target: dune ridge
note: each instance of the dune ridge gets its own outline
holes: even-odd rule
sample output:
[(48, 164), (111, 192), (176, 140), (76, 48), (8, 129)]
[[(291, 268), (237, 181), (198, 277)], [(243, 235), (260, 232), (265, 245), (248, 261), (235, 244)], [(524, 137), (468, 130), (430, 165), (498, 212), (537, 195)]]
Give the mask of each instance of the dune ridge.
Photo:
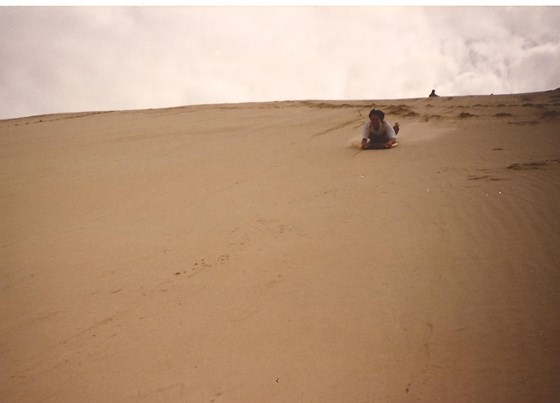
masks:
[[(502, 402), (554, 401), (559, 394), (560, 346), (556, 340), (560, 330), (560, 91), (556, 90), (533, 93), (387, 100), (324, 101), (320, 100), (190, 106), (147, 110), (86, 112), (38, 116), (0, 121), (1, 234), (0, 346), (2, 358), (0, 391), (5, 401), (204, 402)], [(399, 147), (391, 150), (359, 150), (356, 140), (370, 108), (384, 109), (388, 122), (400, 122)]]

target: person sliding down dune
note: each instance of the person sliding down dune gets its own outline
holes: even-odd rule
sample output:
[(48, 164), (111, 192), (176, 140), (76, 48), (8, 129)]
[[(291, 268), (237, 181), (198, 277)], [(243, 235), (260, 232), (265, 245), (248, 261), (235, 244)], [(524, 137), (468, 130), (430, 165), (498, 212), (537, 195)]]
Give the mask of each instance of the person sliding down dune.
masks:
[(386, 121), (384, 119), (385, 115), (383, 111), (374, 109), (369, 112), (369, 122), (364, 123), (361, 145), (361, 149), (388, 149), (398, 145), (397, 140), (397, 134), (400, 128), (397, 122), (393, 127)]

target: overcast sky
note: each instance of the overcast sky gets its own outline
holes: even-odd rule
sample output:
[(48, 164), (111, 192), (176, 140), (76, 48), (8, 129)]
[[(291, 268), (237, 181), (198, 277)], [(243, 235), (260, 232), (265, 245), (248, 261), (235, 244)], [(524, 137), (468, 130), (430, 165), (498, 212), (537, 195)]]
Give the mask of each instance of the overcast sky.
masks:
[(0, 7), (0, 119), (54, 113), (150, 108), (202, 104), (316, 99), (327, 100), (389, 99), (425, 97), (434, 88), (439, 95), (477, 95), (531, 92), (560, 88), (560, 6), (464, 7), (423, 6), (387, 7), (379, 6), (206, 7)]

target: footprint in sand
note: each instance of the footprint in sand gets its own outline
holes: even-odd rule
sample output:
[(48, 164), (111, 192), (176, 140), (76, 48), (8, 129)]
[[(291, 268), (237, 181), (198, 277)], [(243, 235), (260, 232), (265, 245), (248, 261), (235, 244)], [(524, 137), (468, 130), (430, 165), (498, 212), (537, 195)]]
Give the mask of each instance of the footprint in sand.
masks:
[[(196, 275), (201, 273), (214, 265), (222, 265), (228, 262), (230, 258), (229, 254), (222, 254), (216, 258), (214, 263), (212, 264), (209, 263), (203, 258), (193, 264), (191, 268), (191, 273), (186, 277), (190, 278)], [(180, 271), (174, 274), (179, 276)]]

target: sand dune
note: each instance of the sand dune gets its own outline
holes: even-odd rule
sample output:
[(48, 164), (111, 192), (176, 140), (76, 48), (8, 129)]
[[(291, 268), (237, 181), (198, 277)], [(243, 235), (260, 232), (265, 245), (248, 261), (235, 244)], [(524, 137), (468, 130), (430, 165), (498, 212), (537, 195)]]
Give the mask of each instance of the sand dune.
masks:
[[(560, 90), (539, 93), (390, 100), (280, 102), (194, 106), (164, 109), (50, 115), (0, 121), (1, 234), (0, 350), (2, 358), (0, 392), (5, 402), (553, 402), (560, 396), (560, 320)], [(371, 107), (385, 110), (388, 122), (400, 122), (399, 148), (362, 151), (354, 145)]]

